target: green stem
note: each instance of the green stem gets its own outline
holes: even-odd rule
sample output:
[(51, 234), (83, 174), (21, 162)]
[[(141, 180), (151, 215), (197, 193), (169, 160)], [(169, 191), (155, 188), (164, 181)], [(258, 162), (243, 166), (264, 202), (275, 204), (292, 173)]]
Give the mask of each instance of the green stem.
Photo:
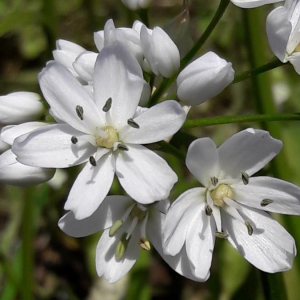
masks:
[(181, 61), (181, 69), (183, 69), (190, 61), (196, 54), (204, 44), (210, 36), (222, 17), (224, 13), (230, 2), (230, 0), (221, 0), (221, 1), (217, 10), (213, 18), (201, 37), (199, 39), (195, 44), (191, 50), (189, 51)]
[(176, 148), (170, 144), (164, 141), (162, 141), (158, 143), (160, 145), (160, 149), (157, 149), (162, 151), (173, 155), (179, 159), (184, 162), (185, 160), (185, 155), (182, 153)]
[(230, 0), (221, 0), (220, 4), (213, 18), (201, 37), (199, 39), (192, 48), (186, 55), (186, 56), (182, 58), (181, 63), (180, 70), (173, 77), (169, 78), (164, 78), (161, 84), (157, 89), (149, 101), (149, 106), (151, 106), (155, 105), (168, 87), (176, 80), (177, 76), (179, 73), (190, 61), (203, 45), (210, 36), (222, 17), (226, 9), (230, 2)]
[(250, 122), (275, 121), (291, 121), (296, 120), (300, 121), (300, 114), (277, 114), (279, 115), (273, 114), (259, 114), (255, 115), (232, 116), (223, 116), (217, 117), (205, 118), (190, 120), (186, 120), (184, 124), (183, 123), (183, 128), (190, 128), (206, 126), (219, 125), (223, 124), (240, 123)]
[(263, 73), (281, 66), (285, 64), (278, 59), (276, 59), (266, 64), (259, 67), (255, 68), (251, 70), (246, 71), (240, 74), (237, 74), (234, 79), (233, 84), (237, 83), (250, 78), (259, 74)]
[(269, 274), (262, 271), (260, 271), (262, 285), (265, 299), (268, 300), (280, 300), (287, 299), (287, 297), (286, 292), (284, 288), (282, 288), (284, 285), (283, 278), (281, 273), (273, 274)]
[(23, 212), (22, 219), (22, 243), (23, 247), (22, 260), (22, 291), (21, 289), (22, 296), (22, 300), (34, 300), (33, 291), (33, 285), (34, 279), (33, 281), (34, 261), (34, 249), (33, 245), (34, 241), (34, 202), (32, 190), (29, 187), (26, 191), (26, 196), (24, 200)]

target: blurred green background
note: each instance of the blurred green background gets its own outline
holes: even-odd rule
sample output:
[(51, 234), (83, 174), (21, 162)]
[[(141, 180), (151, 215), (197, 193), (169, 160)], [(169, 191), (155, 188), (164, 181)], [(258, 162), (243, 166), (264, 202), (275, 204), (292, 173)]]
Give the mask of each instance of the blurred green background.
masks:
[[(80, 239), (73, 239), (61, 232), (57, 226), (57, 221), (64, 213), (63, 206), (71, 186), (78, 173), (78, 167), (59, 173), (63, 185), (43, 184), (33, 188), (23, 189), (0, 184), (0, 300), (27, 299), (87, 300), (118, 299), (135, 300), (162, 299), (183, 300), (230, 299), (299, 299), (300, 258), (296, 257), (293, 269), (283, 274), (286, 295), (280, 283), (282, 275), (271, 275), (266, 277), (247, 262), (224, 240), (217, 240), (210, 279), (205, 283), (196, 283), (182, 277), (171, 270), (154, 251), (150, 253), (143, 252), (130, 274), (116, 284), (110, 285), (96, 275), (94, 260), (96, 245), (100, 234)], [(0, 95), (22, 90), (40, 92), (37, 79), (38, 74), (52, 56), (56, 39), (65, 39), (80, 44), (88, 50), (96, 51), (93, 39), (93, 32), (101, 30), (108, 19), (113, 18), (116, 26), (129, 27), (140, 16), (124, 7), (120, 0), (103, 1), (94, 0), (0, 0)], [(266, 113), (291, 113), (300, 111), (300, 78), (289, 64), (259, 76), (254, 80), (247, 80), (230, 86), (218, 96), (190, 111), (189, 118)], [(198, 54), (214, 51), (232, 64), (237, 74), (274, 59), (266, 41), (265, 18), (274, 6), (270, 5), (256, 9), (244, 10), (230, 4), (224, 16), (207, 42)], [(300, 185), (300, 125), (295, 122), (261, 124), (257, 123), (210, 126), (186, 131), (192, 138), (209, 136), (219, 144), (236, 132), (250, 126), (269, 130), (273, 136), (284, 141), (284, 150), (261, 174), (273, 175)], [(197, 40), (205, 30), (219, 4), (219, 0), (191, 0), (187, 27), (179, 40), (181, 45)], [(182, 28), (174, 30), (176, 22), (166, 25), (182, 11), (182, 0), (154, 0), (149, 10), (150, 29), (156, 25), (166, 28), (174, 38)], [(197, 184), (183, 164), (170, 154), (164, 156), (179, 176), (179, 180), (171, 194), (171, 202), (181, 193)], [(300, 241), (300, 219), (296, 217), (276, 217), (295, 238), (299, 249)], [(187, 149), (189, 139), (179, 133), (174, 138), (171, 143), (183, 152)], [(272, 297), (265, 295), (263, 287), (271, 282)], [(116, 180), (110, 194), (123, 193)]]

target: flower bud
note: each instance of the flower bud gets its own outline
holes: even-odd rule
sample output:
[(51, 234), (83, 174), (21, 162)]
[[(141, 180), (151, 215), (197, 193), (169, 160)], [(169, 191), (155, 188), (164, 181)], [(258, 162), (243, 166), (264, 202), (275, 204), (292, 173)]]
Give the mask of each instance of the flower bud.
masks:
[(0, 96), (0, 124), (17, 124), (32, 120), (40, 116), (43, 112), (43, 104), (39, 101), (40, 97), (38, 94), (30, 92), (16, 92), (4, 96)]
[(234, 71), (232, 68), (232, 64), (219, 57), (219, 56), (212, 52), (208, 52), (187, 66), (179, 75), (177, 79), (177, 94), (179, 99), (189, 105), (198, 105), (215, 96), (225, 89), (234, 79)]
[(152, 0), (121, 0), (124, 5), (128, 7), (128, 8), (132, 10), (143, 9), (147, 8), (150, 5), (151, 1)]
[(177, 47), (171, 39), (164, 30), (159, 27), (155, 27), (153, 30), (149, 30), (144, 24), (141, 28), (140, 35), (141, 45), (146, 59), (152, 71), (157, 75), (161, 75), (167, 78), (169, 78), (177, 72), (180, 66), (180, 55)]

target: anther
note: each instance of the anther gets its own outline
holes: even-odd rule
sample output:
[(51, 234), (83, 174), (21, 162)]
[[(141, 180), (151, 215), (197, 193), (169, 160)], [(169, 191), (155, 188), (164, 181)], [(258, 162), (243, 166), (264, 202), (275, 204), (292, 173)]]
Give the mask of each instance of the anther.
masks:
[(250, 234), (250, 237), (253, 233), (253, 228), (249, 221), (245, 221), (245, 224), (247, 228), (249, 236)]
[(112, 237), (116, 234), (116, 233), (123, 225), (123, 221), (121, 220), (117, 220), (111, 227), (109, 231), (109, 236)]
[(211, 216), (212, 214), (212, 208), (208, 205), (206, 205), (205, 212), (207, 216)]
[(140, 247), (145, 250), (148, 251), (152, 250), (151, 249), (151, 245), (149, 241), (149, 240), (142, 238), (140, 240)]
[(102, 109), (104, 112), (108, 112), (110, 110), (112, 103), (112, 98), (111, 97), (109, 98), (108, 99)]
[(124, 233), (121, 238), (121, 239), (117, 245), (115, 254), (117, 259), (121, 259), (124, 255), (125, 252), (130, 239), (126, 239), (126, 234)]
[(76, 112), (78, 116), (82, 121), (83, 119), (83, 115), (84, 111), (82, 106), (77, 105), (76, 108)]
[(73, 144), (77, 144), (78, 140), (76, 136), (72, 136), (71, 139), (71, 141)]
[(245, 172), (243, 171), (241, 172), (242, 176), (242, 180), (245, 186), (246, 185), (249, 183), (249, 175)]
[(128, 151), (129, 150), (127, 146), (123, 144), (118, 144), (117, 147), (118, 149), (124, 151)]
[(129, 118), (127, 122), (128, 124), (128, 125), (134, 128), (139, 129), (140, 127), (131, 117), (130, 120)]
[(214, 177), (211, 177), (211, 182), (213, 186), (216, 186), (218, 183), (218, 178)]
[(215, 234), (216, 237), (224, 239), (228, 238), (228, 234), (223, 232), (220, 232), (216, 231)]
[(268, 199), (263, 199), (260, 204), (263, 208), (264, 207), (274, 202), (274, 200)]
[(92, 156), (90, 156), (89, 159), (89, 161), (92, 166), (96, 166), (97, 165), (96, 162), (95, 158)]

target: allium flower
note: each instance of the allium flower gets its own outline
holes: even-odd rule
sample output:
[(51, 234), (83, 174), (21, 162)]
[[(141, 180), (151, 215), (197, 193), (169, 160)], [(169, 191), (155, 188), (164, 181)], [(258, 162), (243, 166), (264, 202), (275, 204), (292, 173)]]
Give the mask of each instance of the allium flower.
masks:
[(19, 161), (27, 165), (43, 167), (64, 168), (77, 165), (89, 161), (77, 178), (69, 194), (65, 209), (73, 211), (78, 219), (86, 218), (96, 210), (110, 189), (115, 172), (121, 185), (129, 195), (147, 204), (157, 200), (167, 198), (172, 187), (177, 180), (177, 176), (163, 159), (142, 145), (163, 140), (178, 131), (184, 122), (186, 115), (178, 103), (172, 100), (156, 105), (145, 111), (141, 110), (137, 111), (137, 106), (140, 99), (144, 83), (142, 71), (137, 60), (118, 42), (106, 47), (100, 52), (95, 66), (94, 79), (94, 100), (65, 67), (55, 62), (50, 62), (39, 76), (40, 85), (45, 98), (54, 112), (64, 123), (49, 125), (17, 139), (12, 148)]
[(10, 124), (18, 124), (29, 121), (42, 115), (43, 111), (43, 105), (40, 101), (40, 97), (38, 94), (30, 92), (15, 92), (4, 96), (0, 96), (0, 124), (6, 125)]
[(219, 57), (219, 56), (212, 52), (208, 52), (187, 66), (177, 77), (177, 88), (178, 86), (177, 94), (179, 99), (189, 105), (198, 105), (215, 96), (225, 89), (234, 79), (234, 71), (232, 68), (232, 64)]
[(123, 196), (108, 196), (97, 210), (89, 217), (83, 220), (77, 220), (72, 212), (68, 213), (59, 220), (59, 227), (67, 234), (74, 237), (83, 237), (105, 229), (98, 243), (96, 251), (96, 268), (99, 276), (104, 276), (108, 282), (113, 283), (121, 279), (132, 267), (138, 258), (141, 249), (149, 251), (153, 245), (166, 262), (179, 273), (193, 280), (198, 280), (193, 275), (189, 266), (185, 264), (187, 260), (185, 251), (174, 257), (163, 254), (162, 243), (162, 230), (165, 219), (165, 214), (169, 205), (169, 200), (164, 200), (148, 205), (142, 205), (127, 197)]
[(300, 39), (300, 16), (299, 18), (300, 10), (300, 4), (299, 0), (287, 0), (284, 5), (276, 8), (268, 15), (266, 23), (266, 27), (268, 39), (271, 48), (274, 54), (284, 63), (288, 61), (293, 65), (297, 73), (300, 74), (300, 49), (299, 45)]
[(243, 8), (252, 8), (262, 6), (268, 4), (279, 2), (282, 2), (282, 0), (231, 0), (232, 3), (237, 6)]
[(269, 177), (250, 177), (277, 155), (282, 146), (282, 142), (271, 137), (268, 132), (249, 128), (234, 135), (217, 148), (212, 140), (208, 138), (197, 139), (189, 146), (186, 162), (188, 168), (204, 187), (194, 188), (185, 192), (173, 203), (166, 217), (164, 232), (165, 253), (175, 255), (185, 247), (189, 262), (194, 271), (194, 275), (205, 280), (209, 273), (215, 241), (215, 237), (226, 238), (241, 255), (256, 267), (266, 272), (272, 273), (290, 269), (296, 252), (294, 238), (265, 211), (296, 215), (300, 215), (300, 189), (293, 184), (277, 179)]
[[(14, 153), (9, 149), (3, 153), (0, 157), (0, 182), (12, 185), (21, 186), (25, 186), (34, 185), (45, 182), (49, 180), (53, 177), (55, 173), (55, 169), (33, 167), (22, 164), (17, 161)], [(1, 134), (1, 138), (7, 145), (11, 146), (15, 138), (32, 131), (45, 125), (44, 123), (38, 122), (29, 122), (18, 125), (12, 126), (7, 126), (3, 128)]]
[(150, 5), (151, 1), (152, 0), (121, 0), (124, 5), (128, 7), (128, 8), (132, 10), (143, 9), (147, 8)]

